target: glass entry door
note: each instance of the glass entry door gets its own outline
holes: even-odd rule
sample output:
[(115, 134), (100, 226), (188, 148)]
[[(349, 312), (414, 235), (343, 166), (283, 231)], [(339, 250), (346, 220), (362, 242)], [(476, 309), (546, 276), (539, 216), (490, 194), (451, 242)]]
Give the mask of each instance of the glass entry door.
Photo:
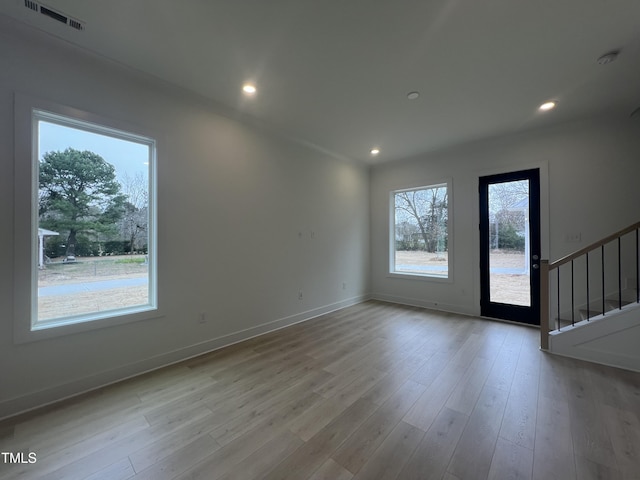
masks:
[(481, 280), (481, 315), (489, 317), (498, 318), (539, 325), (540, 280), (539, 275), (540, 243), (539, 183), (539, 169), (481, 177), (479, 182), (480, 200), (480, 258)]

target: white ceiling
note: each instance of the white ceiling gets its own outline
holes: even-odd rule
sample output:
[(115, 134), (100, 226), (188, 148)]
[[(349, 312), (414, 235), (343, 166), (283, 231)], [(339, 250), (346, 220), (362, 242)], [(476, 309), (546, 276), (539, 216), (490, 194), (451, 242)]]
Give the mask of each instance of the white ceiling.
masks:
[[(610, 114), (625, 118), (640, 105), (640, 0), (165, 0), (45, 0), (41, 3), (87, 23), (82, 33), (24, 7), (24, 0), (1, 0), (0, 12), (92, 51), (192, 91), (262, 121), (284, 133), (338, 155), (367, 162), (388, 161), (484, 137), (490, 137), (590, 115)], [(254, 81), (259, 91), (253, 99), (242, 98), (241, 87), (245, 80)], [(621, 50), (618, 60), (608, 65), (599, 65), (596, 58), (612, 50)], [(536, 107), (550, 99), (558, 101), (557, 109), (543, 114)], [(375, 160), (368, 152), (375, 145), (382, 151)], [(420, 91), (419, 99), (411, 101), (406, 98), (410, 91)]]

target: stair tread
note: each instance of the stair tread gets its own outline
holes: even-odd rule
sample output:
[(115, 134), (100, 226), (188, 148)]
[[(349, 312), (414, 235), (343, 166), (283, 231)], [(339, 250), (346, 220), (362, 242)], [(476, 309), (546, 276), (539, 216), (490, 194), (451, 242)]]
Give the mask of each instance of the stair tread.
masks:
[[(578, 312), (579, 313), (573, 321), (573, 323), (578, 323), (584, 320), (588, 320), (598, 316), (602, 315), (602, 308), (595, 308), (587, 310), (585, 307), (585, 309), (579, 309)], [(564, 318), (558, 318), (556, 317), (553, 324), (554, 326), (560, 324), (560, 327), (572, 325), (572, 320)], [(620, 309), (617, 305), (615, 307), (606, 309), (605, 314)], [(637, 302), (623, 302), (622, 307), (634, 303), (639, 303)]]

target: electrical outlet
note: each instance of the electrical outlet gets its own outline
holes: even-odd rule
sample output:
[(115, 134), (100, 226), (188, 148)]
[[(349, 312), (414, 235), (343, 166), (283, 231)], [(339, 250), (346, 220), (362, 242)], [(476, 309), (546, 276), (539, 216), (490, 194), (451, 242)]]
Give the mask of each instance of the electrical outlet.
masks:
[(345, 290), (346, 290), (346, 286), (347, 286), (346, 282), (343, 282), (342, 285), (342, 289)]
[(579, 232), (573, 232), (571, 233), (566, 233), (565, 236), (565, 242), (572, 243), (577, 243), (581, 241), (581, 233)]
[(301, 300), (303, 299), (303, 293), (304, 292), (300, 291), (298, 293), (298, 299)]
[(204, 312), (200, 312), (198, 316), (198, 323), (201, 324), (206, 324), (207, 322), (206, 313)]

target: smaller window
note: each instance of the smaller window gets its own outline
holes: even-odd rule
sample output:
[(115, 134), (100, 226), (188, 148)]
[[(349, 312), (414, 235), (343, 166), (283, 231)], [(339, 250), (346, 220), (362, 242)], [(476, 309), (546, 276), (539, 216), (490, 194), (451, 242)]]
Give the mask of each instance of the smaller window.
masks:
[(419, 188), (392, 192), (391, 264), (390, 269), (391, 273), (442, 278), (449, 278), (449, 256), (448, 252), (449, 238), (448, 232), (449, 218), (448, 185), (444, 183)]

